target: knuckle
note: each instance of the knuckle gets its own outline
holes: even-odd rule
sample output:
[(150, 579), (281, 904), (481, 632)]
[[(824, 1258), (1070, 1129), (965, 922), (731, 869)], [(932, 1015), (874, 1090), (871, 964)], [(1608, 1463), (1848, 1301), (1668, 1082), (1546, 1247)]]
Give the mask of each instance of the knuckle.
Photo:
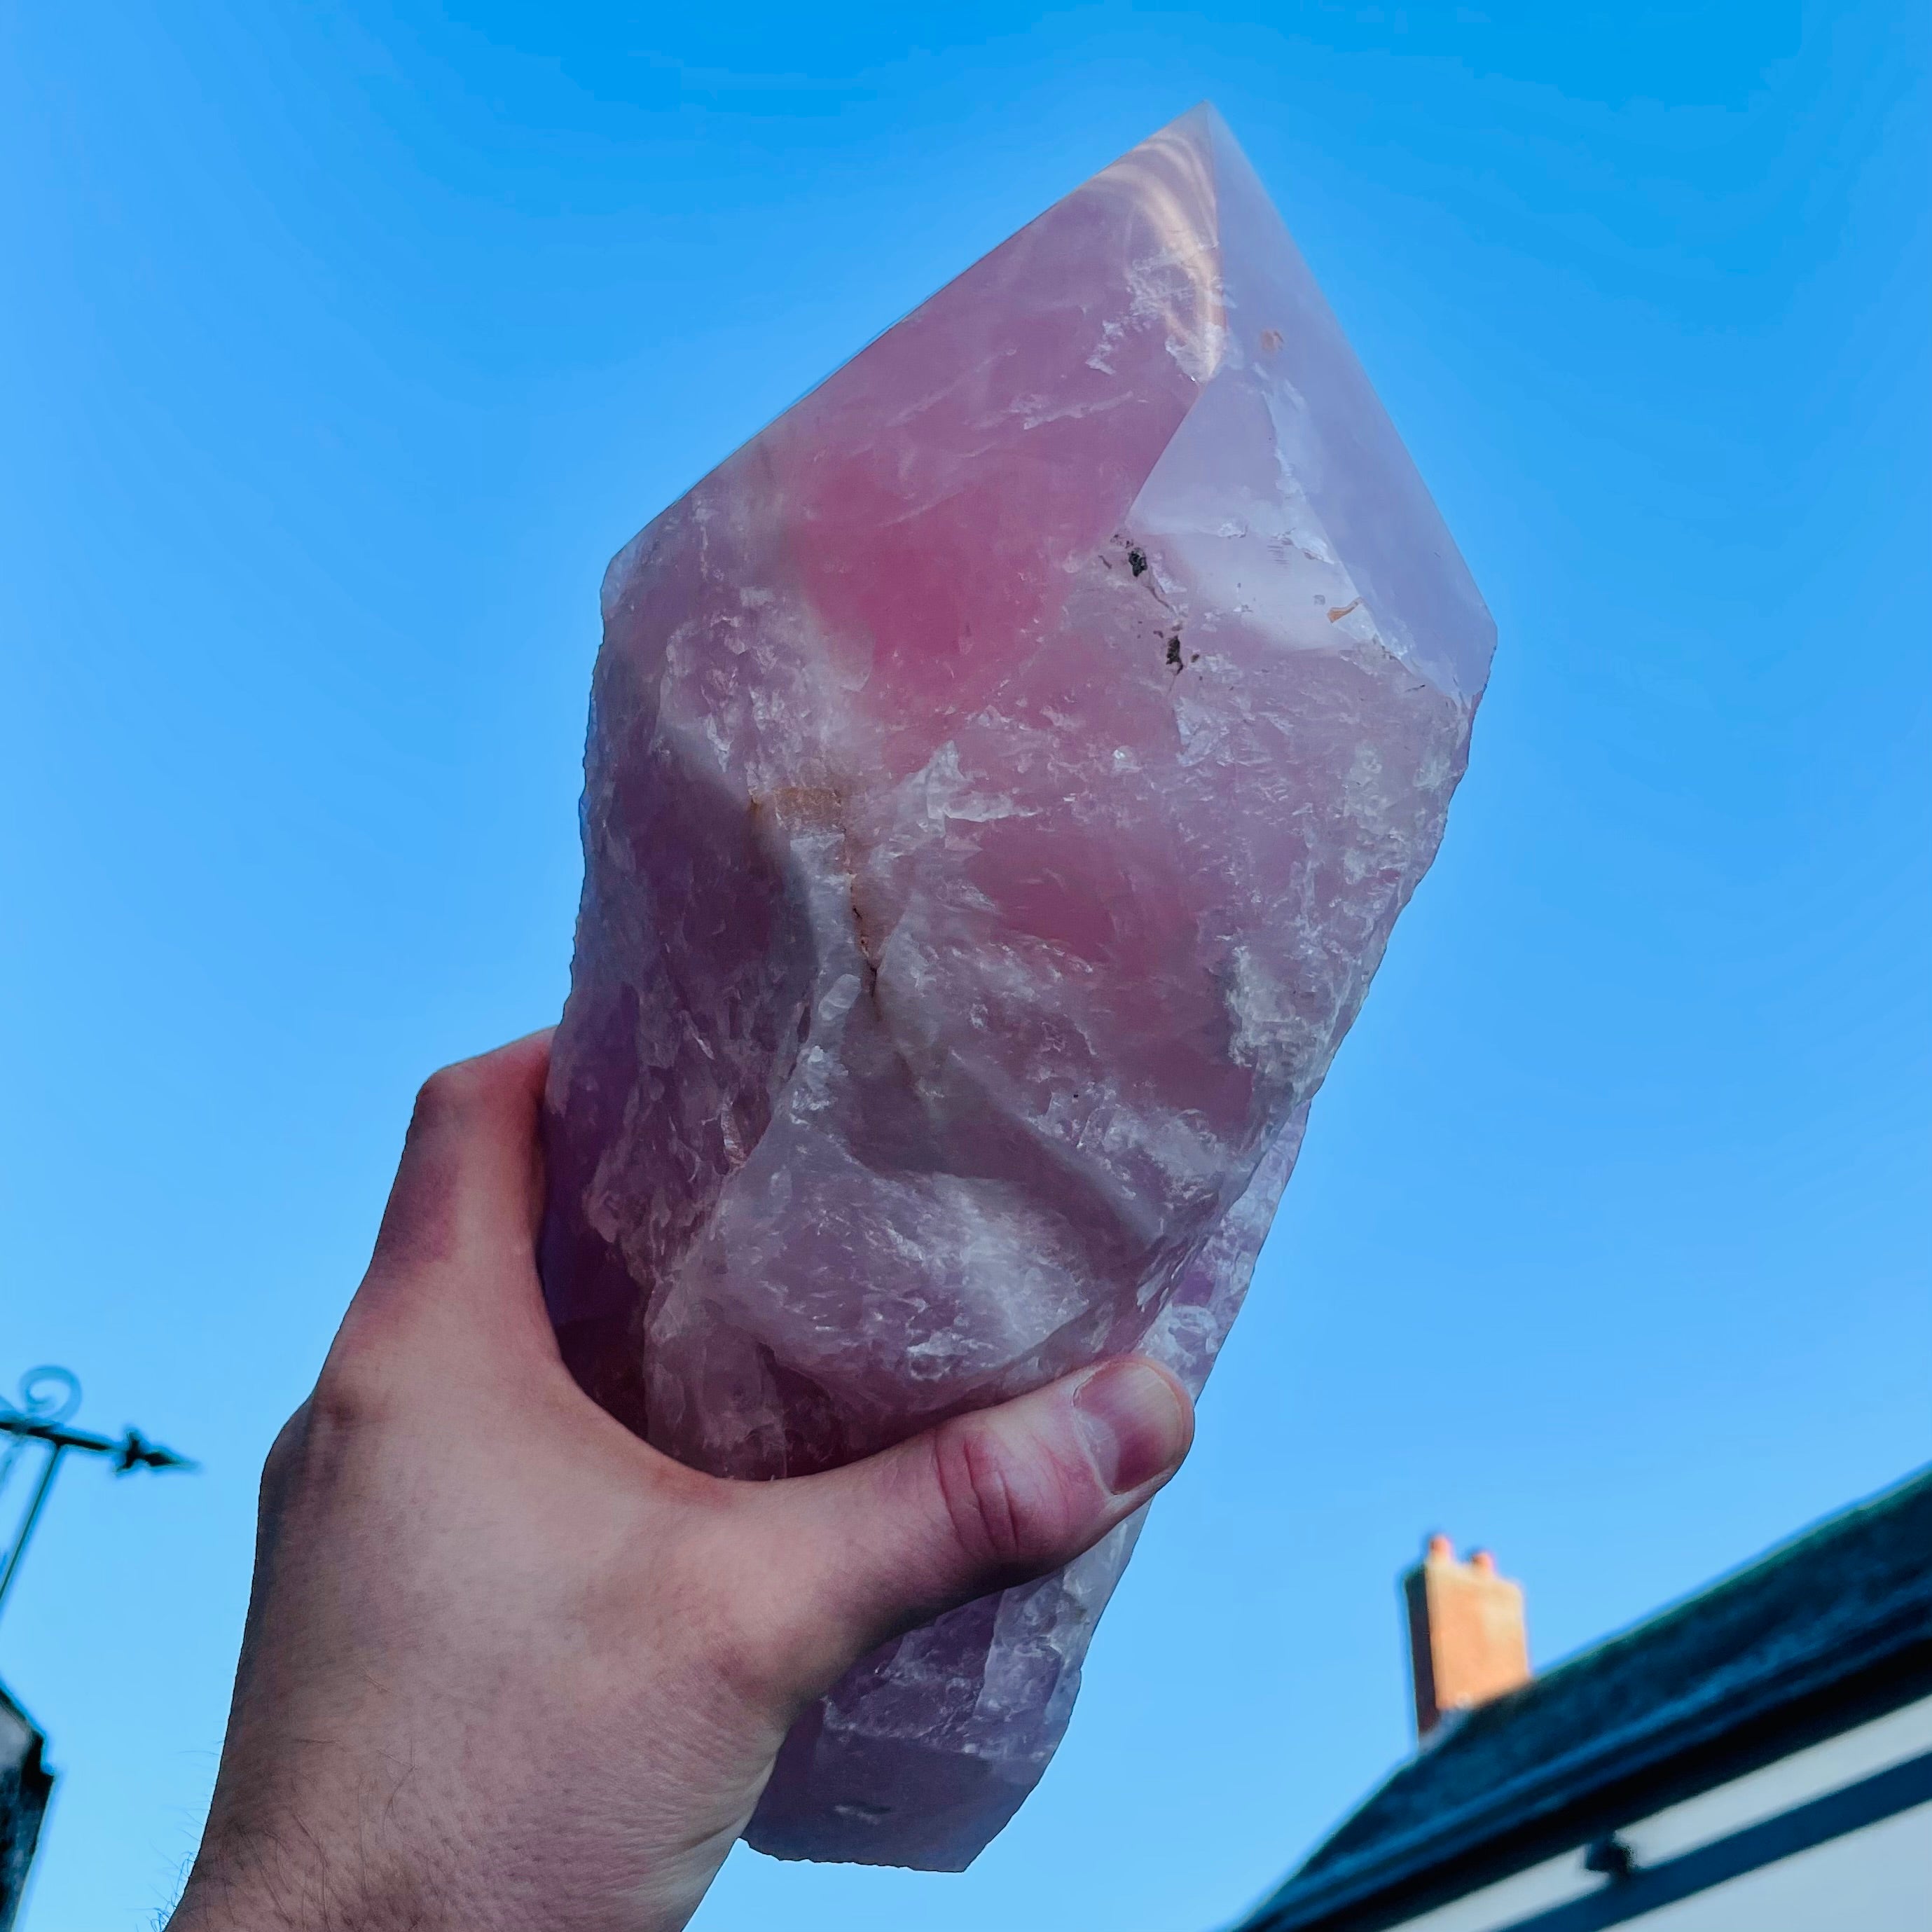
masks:
[(776, 1714), (779, 1729), (787, 1728), (799, 1707), (830, 1684), (849, 1660), (843, 1649), (827, 1661), (828, 1635), (824, 1618), (808, 1614), (802, 1606), (746, 1606), (747, 1592), (734, 1594), (710, 1605), (710, 1615), (692, 1619), (692, 1632), (704, 1652), (709, 1673), (738, 1709)]
[(338, 1348), (326, 1361), (313, 1392), (298, 1416), (303, 1421), (302, 1434), (304, 1441), (333, 1442), (363, 1438), (376, 1430), (386, 1418), (390, 1402), (382, 1382), (360, 1351)]
[(393, 1461), (398, 1437), (393, 1426), (400, 1410), (397, 1396), (364, 1358), (338, 1347), (326, 1362), (311, 1392), (280, 1430), (265, 1461), (260, 1489), (260, 1509), (268, 1516), (343, 1491), (358, 1491)]
[(432, 1124), (461, 1116), (474, 1098), (476, 1077), (472, 1062), (463, 1061), (448, 1065), (432, 1073), (418, 1088), (413, 1110), (413, 1120), (418, 1124)]
[(949, 1528), (960, 1550), (975, 1568), (999, 1575), (1034, 1568), (1042, 1540), (1040, 1512), (1030, 1484), (1023, 1480), (1010, 1450), (995, 1432), (970, 1417), (944, 1426), (932, 1438), (934, 1473)]
[(294, 1412), (278, 1433), (264, 1462), (260, 1486), (260, 1505), (264, 1514), (272, 1511), (287, 1495), (294, 1483), (301, 1464), (310, 1408), (306, 1401)]

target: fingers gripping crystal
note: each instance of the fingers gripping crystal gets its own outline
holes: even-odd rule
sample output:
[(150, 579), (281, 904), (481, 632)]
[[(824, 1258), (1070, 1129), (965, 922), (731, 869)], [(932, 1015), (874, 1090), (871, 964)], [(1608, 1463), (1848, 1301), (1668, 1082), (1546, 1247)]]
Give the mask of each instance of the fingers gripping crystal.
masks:
[[(610, 566), (586, 758), (584, 898), (547, 1103), (546, 1294), (572, 1371), (614, 1414), (687, 1463), (730, 1478), (766, 1478), (830, 1468), (1114, 1354), (1148, 1352), (1198, 1390), (1238, 1308), (1319, 1086), (1402, 907), (1435, 854), (1487, 668), (1493, 628), (1460, 555), (1280, 219), (1219, 118), (1201, 108), (1152, 137), (996, 249), (738, 451), (644, 531)], [(1066, 1727), (1089, 1637), (1133, 1543), (1131, 1522), (1058, 1575), (956, 1610), (866, 1658), (796, 1727), (746, 1836), (778, 1856), (962, 1868), (1036, 1782)]]

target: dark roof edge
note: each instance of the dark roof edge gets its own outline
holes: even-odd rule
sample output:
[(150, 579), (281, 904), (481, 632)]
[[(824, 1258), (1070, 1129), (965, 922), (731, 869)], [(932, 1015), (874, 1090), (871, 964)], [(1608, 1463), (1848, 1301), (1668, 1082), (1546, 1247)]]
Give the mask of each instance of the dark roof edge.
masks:
[[(1647, 1738), (1639, 1726), (1616, 1734), (1604, 1744), (1538, 1768), (1420, 1829), (1389, 1841), (1302, 1882), (1293, 1880), (1240, 1924), (1243, 1932), (1297, 1932), (1328, 1925), (1337, 1912), (1359, 1914), (1379, 1897), (1414, 1888), (1442, 1867), (1462, 1862), (1488, 1844), (1534, 1838), (1540, 1827), (1588, 1807), (1678, 1756), (1706, 1748), (1726, 1736), (1856, 1680), (1897, 1676), (1913, 1685), (1894, 1701), (1906, 1702), (1932, 1684), (1932, 1593), (1926, 1594), (1909, 1627), (1850, 1658), (1841, 1646), (1800, 1661), (1812, 1668), (1786, 1668), (1718, 1706), (1704, 1706), (1692, 1718), (1653, 1726)], [(1511, 1862), (1508, 1869), (1522, 1869), (1547, 1852)]]
[[(1435, 1867), (1465, 1856), (1488, 1839), (1516, 1835), (1540, 1820), (1577, 1808), (1635, 1774), (1839, 1684), (1907, 1663), (1915, 1649), (1932, 1653), (1932, 1574), (1892, 1593), (1852, 1631), (1839, 1628), (1808, 1652), (1784, 1657), (1754, 1678), (1689, 1708), (1679, 1702), (1653, 1719), (1594, 1737), (1577, 1750), (1534, 1767), (1468, 1804), (1394, 1838), (1384, 1839), (1319, 1872), (1292, 1876), (1241, 1923), (1245, 1932), (1289, 1932), (1316, 1926), (1344, 1906), (1358, 1910), (1378, 1895), (1413, 1886)], [(1537, 1682), (1546, 1683), (1675, 1617), (1691, 1606), (1786, 1559), (1811, 1540), (1830, 1535), (1932, 1479), (1932, 1472), (1920, 1469), (1882, 1491), (1802, 1530), (1736, 1570), (1569, 1658)], [(1407, 1770), (1413, 1759), (1394, 1770), (1382, 1788)]]

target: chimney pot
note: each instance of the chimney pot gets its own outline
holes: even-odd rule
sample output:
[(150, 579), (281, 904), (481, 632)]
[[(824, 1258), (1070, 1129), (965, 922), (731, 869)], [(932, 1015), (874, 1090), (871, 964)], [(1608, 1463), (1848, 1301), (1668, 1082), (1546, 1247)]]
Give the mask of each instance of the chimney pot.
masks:
[(1477, 1550), (1466, 1563), (1455, 1561), (1450, 1539), (1439, 1534), (1428, 1538), (1424, 1560), (1404, 1574), (1402, 1583), (1409, 1636), (1418, 1736), (1426, 1739), (1450, 1712), (1468, 1710), (1516, 1688), (1530, 1678), (1522, 1592), (1519, 1585), (1498, 1574), (1492, 1553)]

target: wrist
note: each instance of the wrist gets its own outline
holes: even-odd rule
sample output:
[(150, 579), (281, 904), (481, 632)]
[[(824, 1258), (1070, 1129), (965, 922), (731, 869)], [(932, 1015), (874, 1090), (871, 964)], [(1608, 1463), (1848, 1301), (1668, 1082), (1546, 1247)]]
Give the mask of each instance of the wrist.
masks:
[(292, 1844), (280, 1839), (268, 1845), (254, 1840), (228, 1844), (217, 1850), (205, 1844), (166, 1927), (166, 1932), (425, 1932), (436, 1923), (414, 1884), (409, 1886), (410, 1898), (386, 1897), (368, 1870), (354, 1875), (340, 1872), (313, 1839)]

